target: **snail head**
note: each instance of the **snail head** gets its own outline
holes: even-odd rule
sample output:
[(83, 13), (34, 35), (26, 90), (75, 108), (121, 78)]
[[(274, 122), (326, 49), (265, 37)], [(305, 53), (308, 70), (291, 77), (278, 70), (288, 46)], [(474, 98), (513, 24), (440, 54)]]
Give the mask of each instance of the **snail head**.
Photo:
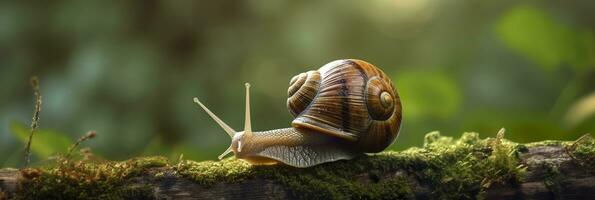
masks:
[(247, 144), (247, 140), (252, 139), (253, 133), (251, 127), (250, 106), (249, 93), (250, 84), (245, 82), (246, 92), (246, 96), (245, 119), (245, 126), (243, 131), (236, 131), (229, 126), (218, 117), (205, 106), (201, 103), (197, 97), (194, 97), (194, 102), (198, 104), (211, 118), (221, 126), (230, 137), (232, 141), (230, 145), (218, 158), (221, 159), (233, 151), (237, 158), (242, 157), (242, 153), (243, 147)]

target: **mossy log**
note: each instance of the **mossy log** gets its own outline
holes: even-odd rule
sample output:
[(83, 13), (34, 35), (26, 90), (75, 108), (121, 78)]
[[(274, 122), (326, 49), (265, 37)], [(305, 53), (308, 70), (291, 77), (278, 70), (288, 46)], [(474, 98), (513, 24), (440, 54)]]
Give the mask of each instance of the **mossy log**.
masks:
[(502, 139), (501, 135), (496, 138), (480, 139), (476, 133), (466, 133), (457, 140), (434, 133), (426, 134), (424, 148), (413, 148), (398, 152), (390, 151), (372, 155), (364, 155), (352, 160), (329, 163), (303, 169), (280, 165), (268, 166), (253, 166), (234, 158), (215, 161), (196, 162), (184, 160), (173, 163), (162, 157), (143, 157), (120, 162), (110, 161), (57, 159), (54, 164), (33, 168), (0, 170), (0, 199), (160, 199), (347, 199), (498, 199), (595, 199), (595, 142), (591, 137), (584, 137), (574, 142), (548, 141), (526, 144), (521, 144)]

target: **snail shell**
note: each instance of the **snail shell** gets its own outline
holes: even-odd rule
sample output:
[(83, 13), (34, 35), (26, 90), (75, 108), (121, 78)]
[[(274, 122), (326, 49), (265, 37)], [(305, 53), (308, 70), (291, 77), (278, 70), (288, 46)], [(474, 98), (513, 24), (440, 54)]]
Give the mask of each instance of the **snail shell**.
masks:
[(292, 127), (300, 131), (329, 135), (353, 143), (356, 151), (365, 152), (377, 152), (381, 151), (394, 142), (399, 132), (402, 117), (401, 116), (402, 109), (400, 99), (391, 81), (385, 73), (370, 63), (361, 60), (347, 59), (334, 61), (325, 65), (318, 70), (310, 71), (295, 76), (291, 79), (288, 93), (287, 106), (290, 112), (295, 118), (292, 122)]

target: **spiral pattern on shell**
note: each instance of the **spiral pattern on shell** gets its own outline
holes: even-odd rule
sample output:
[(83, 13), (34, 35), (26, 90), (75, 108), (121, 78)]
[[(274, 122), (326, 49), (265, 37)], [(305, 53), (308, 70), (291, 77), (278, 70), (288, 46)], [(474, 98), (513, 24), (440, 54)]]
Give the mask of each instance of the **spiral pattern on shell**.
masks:
[(292, 127), (303, 131), (326, 134), (354, 143), (354, 149), (363, 152), (378, 152), (383, 150), (395, 140), (399, 132), (401, 120), (401, 104), (399, 96), (391, 81), (386, 74), (371, 64), (361, 60), (349, 59), (333, 61), (325, 65), (318, 70), (302, 73), (292, 78), (288, 92), (289, 97), (287, 103), (290, 112), (296, 117), (292, 123)]
[(296, 117), (310, 104), (316, 95), (318, 88), (320, 84), (320, 72), (313, 70), (307, 72), (299, 74), (293, 77), (290, 81), (290, 86), (288, 89), (288, 95), (287, 106), (291, 114)]

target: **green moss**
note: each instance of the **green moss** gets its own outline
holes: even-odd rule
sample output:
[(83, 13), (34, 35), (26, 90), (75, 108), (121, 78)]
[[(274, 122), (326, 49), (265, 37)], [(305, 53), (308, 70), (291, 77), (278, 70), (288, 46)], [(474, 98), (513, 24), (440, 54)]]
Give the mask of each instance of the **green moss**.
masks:
[[(121, 162), (103, 161), (81, 161), (75, 162), (62, 159), (53, 165), (35, 169), (20, 170), (25, 178), (22, 182), (17, 199), (67, 199), (104, 198), (152, 197), (152, 188), (135, 184), (127, 184), (132, 177), (148, 174), (158, 180), (165, 176), (165, 170), (172, 170), (179, 176), (188, 178), (207, 188), (217, 183), (235, 183), (250, 179), (267, 179), (285, 185), (290, 195), (300, 198), (311, 199), (372, 199), (381, 198), (386, 199), (417, 198), (413, 192), (418, 187), (426, 187), (432, 192), (420, 198), (445, 199), (469, 199), (480, 198), (486, 189), (495, 185), (516, 185), (523, 176), (525, 168), (519, 162), (520, 154), (528, 151), (528, 147), (559, 145), (564, 146), (570, 155), (581, 165), (595, 166), (595, 142), (589, 137), (572, 142), (548, 141), (526, 144), (519, 144), (503, 139), (503, 134), (499, 134), (496, 138), (481, 139), (477, 133), (465, 133), (458, 139), (442, 136), (437, 131), (425, 135), (425, 142), (422, 148), (412, 148), (399, 152), (389, 151), (376, 154), (363, 155), (352, 160), (334, 162), (303, 169), (283, 165), (263, 166), (253, 166), (241, 160), (230, 158), (218, 162), (212, 161), (196, 162), (185, 159), (174, 165), (170, 165), (164, 157), (153, 157), (137, 158)], [(560, 180), (555, 166), (548, 165), (548, 176), (545, 184), (554, 191), (559, 186)]]
[(588, 134), (581, 136), (578, 140), (573, 142), (566, 145), (566, 149), (570, 156), (578, 163), (583, 166), (590, 166), (585, 169), (595, 170), (595, 139)]
[(552, 163), (551, 163), (546, 162), (542, 163), (544, 170), (544, 185), (551, 191), (552, 191), (555, 196), (559, 199), (561, 199), (560, 198), (559, 194), (562, 189), (562, 183), (561, 185), (562, 178), (559, 171), (559, 166), (556, 165)]
[[(229, 158), (219, 162), (202, 162), (184, 161), (179, 166), (178, 173), (206, 186), (222, 181), (231, 183), (250, 178), (263, 178), (272, 179), (286, 185), (290, 188), (293, 195), (302, 198), (333, 198), (337, 199), (350, 198), (400, 198), (413, 197), (412, 188), (421, 186), (411, 180), (420, 180), (432, 189), (431, 198), (447, 198), (470, 199), (474, 198), (486, 188), (494, 184), (516, 184), (522, 176), (524, 169), (518, 162), (518, 152), (521, 148), (516, 144), (501, 138), (497, 139), (480, 139), (478, 133), (466, 133), (458, 140), (448, 137), (441, 136), (437, 131), (425, 135), (425, 143), (423, 148), (413, 148), (400, 152), (385, 152), (373, 155), (363, 156), (347, 161), (340, 161), (304, 169), (293, 168), (286, 166), (252, 166), (240, 160)], [(382, 177), (387, 174), (399, 174), (394, 176)]]
[(153, 190), (147, 186), (131, 186), (127, 185), (127, 178), (140, 175), (150, 168), (161, 167), (167, 167), (168, 163), (167, 159), (160, 157), (147, 157), (145, 158), (136, 158), (129, 160), (120, 162), (104, 161), (100, 162), (90, 161), (82, 161), (74, 162), (60, 158), (54, 165), (40, 168), (28, 168), (20, 171), (24, 178), (22, 181), (15, 199), (126, 199), (130, 197), (149, 197)]
[(216, 182), (224, 181), (227, 182), (236, 182), (244, 179), (247, 177), (251, 176), (254, 172), (251, 165), (247, 163), (240, 160), (228, 158), (218, 162), (212, 161), (208, 161), (198, 162), (194, 161), (186, 160), (181, 161), (176, 167), (179, 174), (190, 178), (202, 185), (210, 185)]
[[(584, 167), (576, 170), (584, 170), (588, 173), (595, 169), (595, 140), (591, 136), (587, 134), (574, 141), (553, 141), (551, 140), (525, 144), (530, 147), (543, 146), (563, 146), (566, 152), (573, 160), (577, 164)], [(539, 161), (539, 167), (543, 169), (544, 185), (558, 198), (560, 198), (560, 193), (563, 189), (564, 185), (565, 177), (560, 174), (559, 163), (547, 160)]]

